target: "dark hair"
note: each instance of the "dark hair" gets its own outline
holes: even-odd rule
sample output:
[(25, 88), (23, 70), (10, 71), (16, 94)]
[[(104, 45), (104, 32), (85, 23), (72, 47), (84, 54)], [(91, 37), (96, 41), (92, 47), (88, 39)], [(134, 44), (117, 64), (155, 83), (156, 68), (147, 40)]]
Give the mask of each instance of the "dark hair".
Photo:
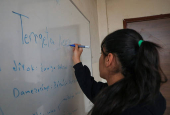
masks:
[[(105, 88), (97, 95), (94, 101), (94, 105), (89, 114), (96, 115), (108, 115), (112, 114), (117, 115), (123, 112), (125, 109), (130, 108), (138, 104), (142, 103), (146, 104), (151, 103), (153, 103), (155, 99), (159, 93), (159, 91), (161, 83), (166, 83), (167, 79), (160, 67), (159, 54), (157, 49), (161, 48), (160, 46), (154, 43), (147, 41), (143, 41), (140, 48), (138, 44), (139, 40), (143, 40), (142, 36), (137, 32), (135, 30), (129, 29), (122, 29), (114, 32), (105, 37), (101, 45), (101, 49), (103, 53), (106, 56), (110, 53), (116, 54), (121, 64), (122, 68), (120, 72), (124, 75), (124, 78), (117, 82), (112, 85)], [(103, 51), (104, 47), (105, 51)]]

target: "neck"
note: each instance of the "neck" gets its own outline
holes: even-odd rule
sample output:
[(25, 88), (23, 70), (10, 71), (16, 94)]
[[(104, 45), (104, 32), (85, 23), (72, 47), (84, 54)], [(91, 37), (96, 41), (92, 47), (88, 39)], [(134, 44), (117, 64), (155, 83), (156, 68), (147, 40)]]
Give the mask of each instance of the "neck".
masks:
[(112, 85), (120, 80), (124, 78), (125, 77), (121, 74), (123, 73), (117, 73), (111, 76), (106, 79), (107, 81), (107, 83), (109, 86)]

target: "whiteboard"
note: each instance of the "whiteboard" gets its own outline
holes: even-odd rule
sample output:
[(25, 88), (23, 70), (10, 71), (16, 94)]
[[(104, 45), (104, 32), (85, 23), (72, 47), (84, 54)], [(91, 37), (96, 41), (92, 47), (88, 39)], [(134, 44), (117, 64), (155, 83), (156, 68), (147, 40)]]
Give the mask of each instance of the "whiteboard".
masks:
[[(68, 46), (69, 44), (78, 43), (85, 45), (90, 45), (90, 39), (89, 22), (78, 10), (70, 0), (1, 0), (0, 5), (0, 54), (0, 115), (83, 115), (87, 113), (91, 107), (91, 103), (89, 101), (84, 95), (80, 88), (74, 75), (74, 72), (72, 58), (72, 48)], [(82, 62), (91, 69), (91, 49), (84, 49), (82, 56)]]

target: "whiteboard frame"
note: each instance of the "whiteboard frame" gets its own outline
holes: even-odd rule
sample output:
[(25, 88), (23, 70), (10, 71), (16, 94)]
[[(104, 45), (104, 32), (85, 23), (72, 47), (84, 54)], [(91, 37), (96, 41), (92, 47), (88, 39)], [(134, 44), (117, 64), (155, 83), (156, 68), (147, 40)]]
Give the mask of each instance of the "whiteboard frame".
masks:
[[(82, 11), (81, 13), (81, 11), (76, 5), (73, 1), (74, 0), (70, 0), (70, 1), (76, 8), (83, 16), (89, 23), (89, 27), (90, 41), (90, 45), (91, 47), (91, 30), (90, 32), (91, 28), (90, 30), (90, 23), (91, 25), (90, 20), (88, 20), (88, 19), (83, 13)], [(93, 75), (92, 61), (92, 51), (90, 47), (91, 56), (91, 74)]]
[(90, 25), (90, 21), (88, 19), (81, 11), (74, 3), (73, 0), (70, 0), (71, 2), (77, 9), (86, 19), (89, 23)]

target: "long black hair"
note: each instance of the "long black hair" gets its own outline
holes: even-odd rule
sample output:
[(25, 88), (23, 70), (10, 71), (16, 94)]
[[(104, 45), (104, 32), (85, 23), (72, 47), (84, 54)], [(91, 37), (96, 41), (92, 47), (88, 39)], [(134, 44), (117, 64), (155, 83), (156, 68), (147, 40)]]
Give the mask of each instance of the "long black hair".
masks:
[(133, 107), (141, 103), (147, 104), (149, 103), (153, 103), (155, 99), (159, 93), (159, 91), (161, 83), (164, 83), (168, 80), (161, 69), (160, 65), (158, 49), (162, 47), (152, 42), (147, 41), (143, 41), (140, 47), (138, 43), (138, 42), (143, 39), (141, 35), (137, 32), (135, 30), (129, 29), (122, 29), (114, 32), (105, 37), (105, 38), (102, 43), (101, 46), (102, 53), (107, 57), (108, 53), (116, 54), (120, 62), (122, 67), (120, 72), (124, 75), (124, 78), (117, 82), (112, 85), (105, 88), (96, 96), (93, 107), (89, 113), (89, 114), (94, 115), (110, 115), (112, 114), (117, 115), (123, 112), (125, 109)]

